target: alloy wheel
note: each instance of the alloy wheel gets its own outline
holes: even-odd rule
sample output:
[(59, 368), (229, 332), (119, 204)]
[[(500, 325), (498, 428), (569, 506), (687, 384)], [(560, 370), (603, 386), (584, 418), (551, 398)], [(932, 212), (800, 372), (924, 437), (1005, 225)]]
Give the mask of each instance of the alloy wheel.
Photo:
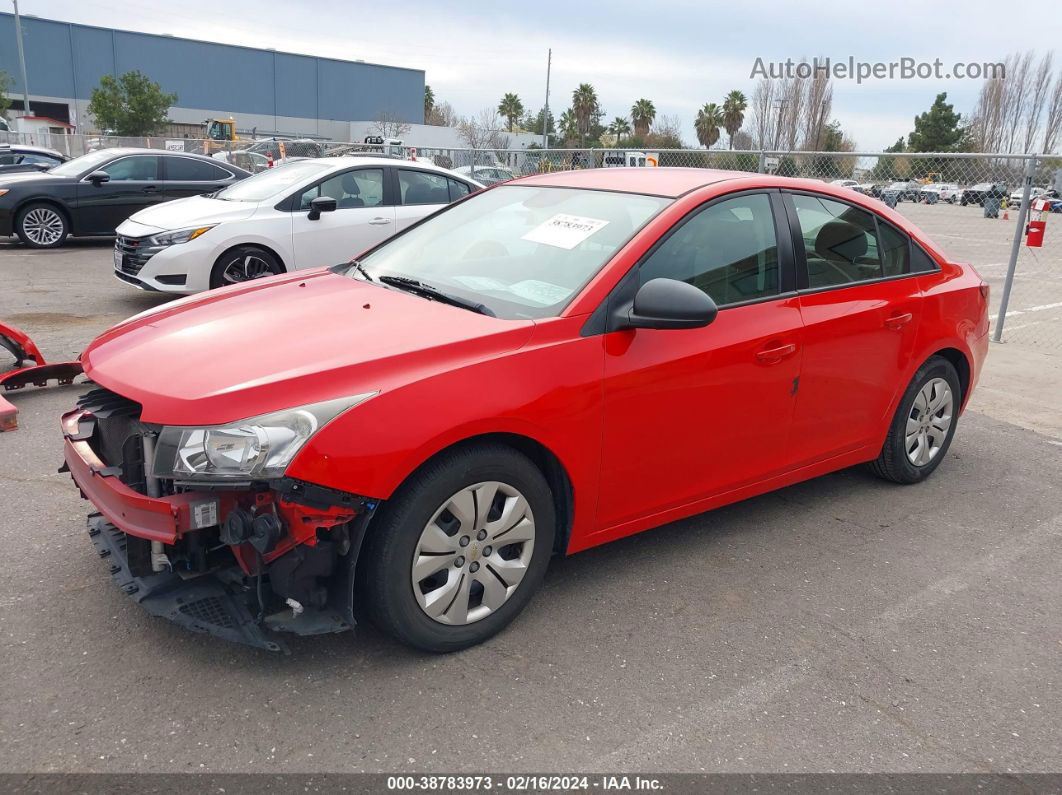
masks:
[(479, 621), (502, 607), (516, 591), (527, 572), (535, 546), (535, 519), (529, 503), (522, 493), (511, 485), (496, 481), (487, 481), (468, 486), (454, 494), (437, 509), (423, 530), (414, 551), (411, 570), (411, 583), (418, 602), (425, 614), (439, 623), (460, 626)]
[(246, 253), (236, 258), (225, 267), (222, 276), (223, 284), (236, 284), (260, 278), (271, 276), (277, 273), (273, 265), (261, 256), (253, 253)]
[(947, 381), (941, 378), (933, 378), (922, 387), (916, 396), (906, 423), (905, 440), (905, 448), (909, 461), (916, 466), (924, 466), (934, 459), (946, 441), (954, 413), (954, 399), (951, 387)]
[(22, 228), (25, 236), (35, 244), (41, 246), (48, 246), (56, 244), (63, 236), (65, 225), (64, 221), (57, 211), (44, 207), (36, 207), (28, 212), (22, 220)]

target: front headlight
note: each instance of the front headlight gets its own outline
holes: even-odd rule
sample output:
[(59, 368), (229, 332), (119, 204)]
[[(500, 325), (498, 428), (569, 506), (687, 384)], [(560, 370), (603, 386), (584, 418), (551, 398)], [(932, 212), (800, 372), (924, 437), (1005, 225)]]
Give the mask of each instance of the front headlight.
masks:
[(162, 233), (149, 237), (148, 241), (151, 245), (164, 247), (189, 242), (200, 236), (216, 226), (218, 224), (213, 224), (204, 226)]
[(377, 394), (371, 392), (272, 413), (224, 425), (199, 427), (165, 426), (156, 442), (152, 472), (155, 477), (180, 480), (230, 480), (267, 479), (280, 477), (294, 456), (316, 431), (343, 411)]

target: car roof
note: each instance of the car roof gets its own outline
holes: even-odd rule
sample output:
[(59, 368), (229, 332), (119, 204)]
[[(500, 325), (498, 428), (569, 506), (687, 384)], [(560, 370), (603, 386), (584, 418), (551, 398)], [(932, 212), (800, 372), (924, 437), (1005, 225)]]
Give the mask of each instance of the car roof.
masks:
[[(337, 168), (361, 165), (370, 165), (376, 167), (381, 167), (381, 158), (373, 156), (344, 155), (335, 157), (329, 156), (318, 158), (308, 158), (312, 160), (318, 160), (322, 162), (335, 163)], [(444, 168), (426, 160), (409, 160), (397, 158), (387, 158), (391, 165), (403, 164), (407, 167), (436, 172), (446, 175), (455, 175), (467, 180), (476, 182), (466, 174), (460, 174), (452, 170)]]
[(657, 167), (619, 167), (588, 169), (548, 173), (521, 178), (506, 184), (535, 185), (646, 194), (675, 198), (704, 186), (736, 178), (755, 176), (747, 172), (691, 168)]
[(44, 147), (29, 145), (0, 143), (0, 151), (8, 152), (44, 154), (61, 158), (67, 157), (56, 150)]

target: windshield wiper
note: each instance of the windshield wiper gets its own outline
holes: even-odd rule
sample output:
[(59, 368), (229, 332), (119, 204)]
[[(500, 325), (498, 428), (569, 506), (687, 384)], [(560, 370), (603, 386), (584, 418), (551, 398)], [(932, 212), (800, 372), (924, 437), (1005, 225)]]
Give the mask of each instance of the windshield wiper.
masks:
[(407, 291), (434, 300), (446, 303), (492, 317), (496, 317), (496, 313), (484, 304), (467, 299), (444, 292), (433, 286), (412, 278), (400, 276), (381, 276), (377, 278), (381, 283)]
[(373, 277), (370, 275), (359, 260), (353, 260), (348, 263), (350, 268), (360, 273), (366, 280), (370, 282), (374, 281)]

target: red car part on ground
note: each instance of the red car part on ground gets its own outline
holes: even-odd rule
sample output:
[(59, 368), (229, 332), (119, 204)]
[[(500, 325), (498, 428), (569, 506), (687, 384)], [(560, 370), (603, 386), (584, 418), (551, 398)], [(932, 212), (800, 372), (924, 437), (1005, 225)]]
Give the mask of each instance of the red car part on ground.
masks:
[[(395, 501), (426, 463), (477, 440), (510, 447), (539, 467), (555, 500), (557, 551), (569, 554), (694, 514), (879, 457), (912, 381), (931, 360), (953, 370), (955, 417), (969, 400), (987, 350), (987, 287), (971, 267), (952, 262), (902, 216), (869, 197), (814, 181), (691, 169), (604, 169), (535, 176), (482, 192), (421, 223), (429, 225), (467, 203), (519, 185), (664, 196), (668, 204), (619, 247), (554, 317), (497, 318), (323, 269), (290, 274), (180, 301), (118, 325), (95, 340), (83, 354), (86, 373), (102, 388), (64, 419), (67, 466), (83, 492), (99, 509), (89, 528), (100, 556), (116, 558), (111, 573), (151, 611), (198, 629), (267, 648), (279, 647), (262, 626), (312, 634), (353, 624), (351, 584), (361, 544), (379, 503)], [(778, 256), (797, 281), (762, 299), (725, 305), (704, 326), (680, 331), (607, 325), (626, 280), (676, 228), (704, 207), (746, 194), (766, 195), (777, 227)], [(221, 426), (343, 396), (373, 395), (327, 422), (296, 453), (280, 479), (234, 491), (219, 484), (185, 484), (153, 497), (136, 450), (106, 464), (93, 447), (110, 414), (126, 415), (126, 426), (152, 434), (162, 427)], [(926, 267), (831, 287), (810, 286), (794, 196), (825, 198), (862, 211), (891, 228)], [(234, 539), (225, 580), (189, 579), (200, 591), (180, 597), (168, 571), (145, 572), (146, 542), (172, 546), (187, 561), (207, 553), (187, 546), (204, 532)], [(259, 591), (264, 570), (276, 595), (294, 602), (287, 618), (267, 612)], [(307, 590), (306, 581), (324, 589), (316, 618), (287, 587)], [(254, 600), (233, 601), (258, 585), (260, 615), (254, 619)], [(254, 536), (228, 532), (232, 524), (255, 522)], [(914, 433), (925, 433), (929, 419), (916, 420)]]
[[(55, 380), (61, 385), (71, 384), (76, 376), (82, 373), (81, 362), (47, 363), (43, 355), (27, 334), (15, 327), (0, 322), (0, 346), (8, 350), (15, 358), (15, 369), (0, 372), (0, 385), (6, 391), (18, 390), (27, 385), (44, 386), (51, 380)], [(0, 395), (0, 432), (16, 430), (18, 409)], [(29, 366), (23, 366), (27, 360), (34, 362)]]

